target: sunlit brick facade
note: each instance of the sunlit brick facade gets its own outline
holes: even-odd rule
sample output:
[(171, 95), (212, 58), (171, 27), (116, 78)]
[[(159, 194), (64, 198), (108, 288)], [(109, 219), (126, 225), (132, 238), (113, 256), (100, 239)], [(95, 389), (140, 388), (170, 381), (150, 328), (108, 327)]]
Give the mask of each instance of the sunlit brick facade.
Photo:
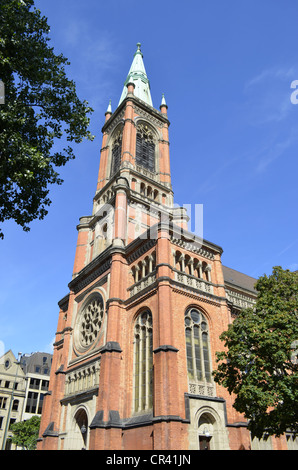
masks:
[[(60, 309), (50, 381), (49, 394), (45, 397), (38, 449), (104, 449), (108, 450), (247, 449), (254, 448), (245, 419), (232, 408), (232, 397), (212, 380), (212, 371), (216, 365), (215, 352), (223, 348), (219, 337), (240, 309), (255, 302), (254, 279), (222, 266), (220, 247), (187, 231), (187, 212), (182, 208), (174, 207), (171, 179), (167, 106), (163, 96), (159, 111), (152, 106), (149, 84), (139, 44), (118, 105), (114, 112), (108, 107), (105, 119), (96, 193), (94, 197), (92, 215), (80, 219), (73, 274), (68, 293), (59, 303)], [(286, 440), (270, 439), (258, 442), (258, 447), (286, 448)]]

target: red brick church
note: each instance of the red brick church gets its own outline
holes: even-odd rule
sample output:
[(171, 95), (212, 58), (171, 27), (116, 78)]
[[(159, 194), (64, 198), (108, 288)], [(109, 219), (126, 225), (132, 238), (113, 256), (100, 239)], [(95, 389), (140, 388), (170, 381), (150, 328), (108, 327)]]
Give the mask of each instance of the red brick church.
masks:
[(149, 83), (139, 43), (117, 107), (113, 113), (109, 104), (105, 117), (98, 177), (92, 214), (81, 218), (78, 227), (78, 237), (72, 279), (69, 284), (69, 292), (59, 303), (60, 310), (56, 335), (49, 390), (44, 400), (38, 449), (53, 450), (81, 449), (130, 450), (196, 450), (277, 449), (287, 447), (284, 440), (264, 436), (263, 440), (251, 440), (246, 421), (232, 406), (232, 398), (227, 391), (214, 383), (211, 370), (216, 366), (215, 353), (224, 347), (218, 338), (241, 308), (252, 305), (255, 301), (254, 279), (222, 265), (222, 248), (188, 231), (188, 216), (185, 210), (174, 206), (171, 181), (167, 106), (163, 95), (159, 111), (153, 107)]

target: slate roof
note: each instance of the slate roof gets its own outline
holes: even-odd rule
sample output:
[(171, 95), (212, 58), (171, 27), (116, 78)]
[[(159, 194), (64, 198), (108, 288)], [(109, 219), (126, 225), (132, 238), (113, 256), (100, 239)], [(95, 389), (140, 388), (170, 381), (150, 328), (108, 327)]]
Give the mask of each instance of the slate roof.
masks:
[(235, 287), (239, 287), (244, 289), (255, 293), (257, 292), (254, 287), (254, 286), (256, 282), (258, 280), (245, 274), (230, 268), (223, 265), (222, 267), (223, 269), (224, 281), (235, 286)]

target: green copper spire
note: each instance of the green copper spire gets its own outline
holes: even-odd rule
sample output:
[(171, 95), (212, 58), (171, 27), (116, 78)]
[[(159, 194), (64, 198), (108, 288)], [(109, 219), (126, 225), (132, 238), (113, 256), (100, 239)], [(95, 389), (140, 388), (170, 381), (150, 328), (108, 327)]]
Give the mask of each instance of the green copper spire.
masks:
[(146, 72), (143, 61), (143, 55), (140, 48), (141, 44), (137, 42), (137, 50), (134, 55), (133, 61), (130, 68), (128, 75), (125, 81), (123, 90), (120, 99), (118, 106), (124, 100), (127, 94), (127, 84), (132, 82), (135, 86), (134, 95), (142, 100), (151, 106), (153, 106), (151, 97), (150, 88), (150, 84)]

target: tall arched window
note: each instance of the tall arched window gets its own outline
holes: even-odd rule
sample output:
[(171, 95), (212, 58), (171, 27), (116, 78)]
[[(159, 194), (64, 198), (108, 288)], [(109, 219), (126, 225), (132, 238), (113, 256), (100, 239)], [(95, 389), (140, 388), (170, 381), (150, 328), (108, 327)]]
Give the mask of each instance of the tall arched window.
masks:
[(119, 130), (114, 139), (112, 150), (112, 162), (111, 173), (112, 175), (118, 171), (120, 167), (121, 160), (122, 140), (122, 130)]
[(136, 319), (134, 330), (134, 412), (144, 411), (152, 408), (153, 402), (153, 354), (152, 331), (152, 316), (150, 310), (143, 312)]
[(188, 376), (190, 380), (197, 381), (204, 381), (211, 382), (210, 345), (208, 324), (203, 314), (198, 309), (190, 308), (185, 315), (185, 328), (186, 346), (187, 364)]
[(154, 136), (152, 132), (148, 126), (144, 124), (140, 124), (137, 128), (136, 141), (136, 164), (141, 166), (147, 169), (152, 172), (155, 172), (155, 149)]

